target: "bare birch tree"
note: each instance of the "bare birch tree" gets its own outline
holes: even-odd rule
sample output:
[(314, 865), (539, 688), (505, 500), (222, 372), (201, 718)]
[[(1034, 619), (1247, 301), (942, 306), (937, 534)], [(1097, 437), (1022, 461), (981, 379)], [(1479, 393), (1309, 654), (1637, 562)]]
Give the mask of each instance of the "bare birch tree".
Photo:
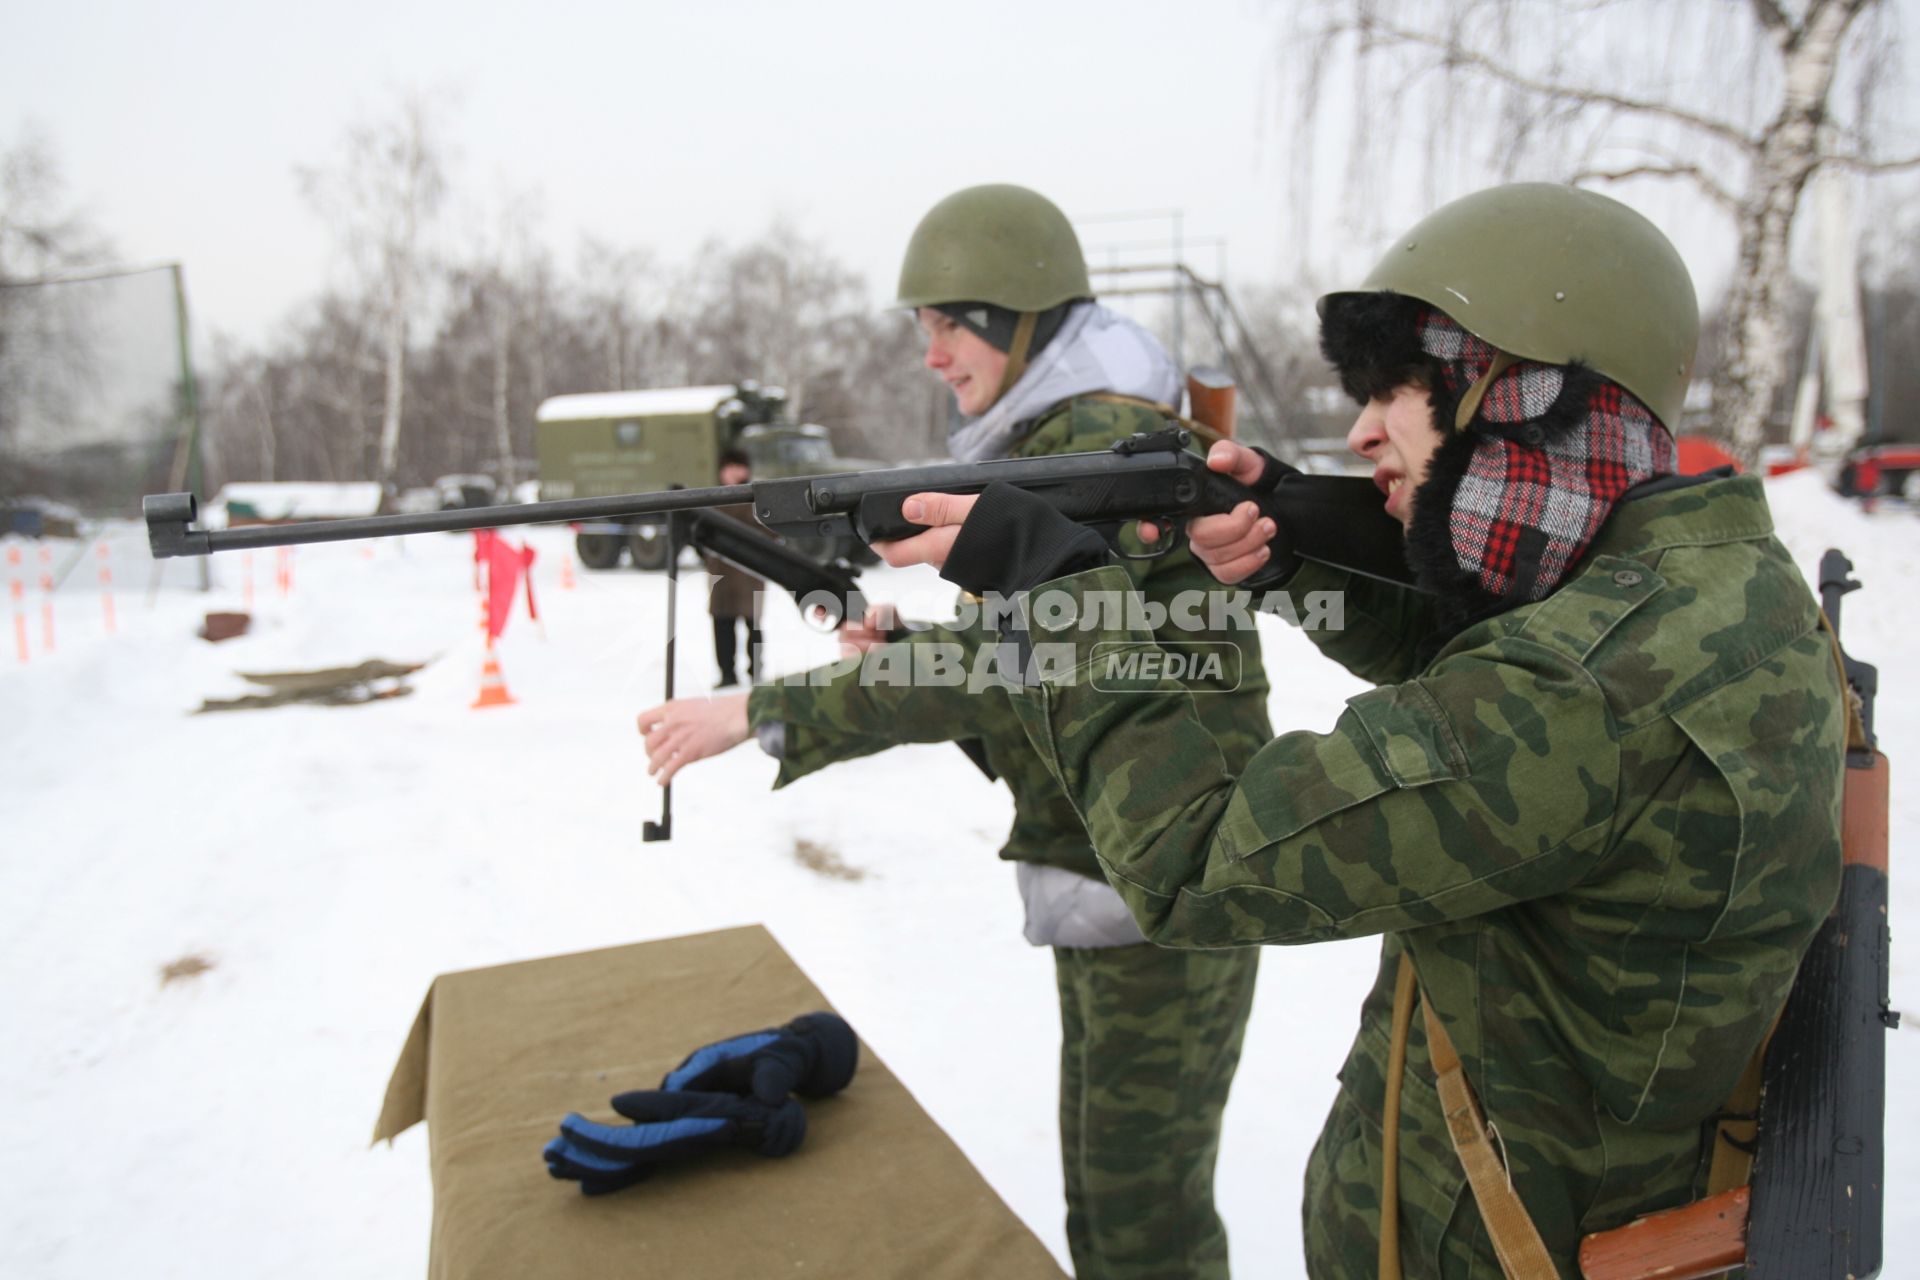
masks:
[[(1712, 379), (1714, 429), (1747, 465), (1755, 463), (1790, 364), (1785, 315), (1792, 225), (1809, 180), (1823, 165), (1877, 174), (1920, 164), (1920, 155), (1884, 155), (1892, 115), (1882, 100), (1898, 45), (1892, 8), (1883, 0), (1727, 0), (1681, 5), (1648, 0), (1306, 0), (1289, 56), (1301, 60), (1297, 110), (1304, 125), (1328, 120), (1327, 90), (1344, 72), (1353, 91), (1344, 189), (1353, 209), (1378, 200), (1384, 185), (1411, 177), (1430, 206), (1493, 180), (1541, 179), (1606, 184), (1645, 179), (1682, 182), (1733, 226), (1736, 261), (1724, 305), (1722, 352)], [(1295, 157), (1301, 195), (1318, 189), (1310, 145)]]
[(544, 251), (537, 247), (533, 233), (537, 219), (535, 198), (524, 193), (507, 197), (496, 218), (494, 230), (480, 247), (477, 265), (470, 271), (472, 297), (484, 320), (489, 371), (488, 411), (500, 483), (509, 490), (517, 480), (512, 395), (514, 361), (524, 345), (530, 355), (539, 346), (528, 331), (537, 323), (545, 261)]
[(840, 362), (830, 333), (831, 321), (863, 303), (860, 280), (821, 248), (787, 226), (777, 224), (759, 239), (738, 249), (707, 245), (693, 271), (694, 331), (707, 373), (718, 382), (750, 378), (787, 388), (790, 413), (798, 420), (806, 417), (808, 386), (817, 373)]
[(616, 246), (590, 236), (582, 239), (577, 250), (574, 287), (582, 323), (600, 371), (597, 386), (620, 389), (658, 385), (667, 372), (661, 368), (663, 329), (655, 318), (662, 307), (660, 275), (650, 254), (642, 250)]
[(0, 460), (11, 474), (14, 464), (6, 456), (24, 444), (29, 422), (39, 423), (39, 436), (50, 437), (68, 423), (93, 369), (93, 345), (88, 335), (82, 292), (44, 281), (105, 262), (112, 252), (108, 242), (81, 213), (69, 205), (59, 162), (49, 140), (31, 126), (0, 154)]
[(337, 229), (357, 282), (377, 318), (384, 390), (375, 477), (384, 487), (393, 483), (403, 422), (409, 334), (422, 305), (432, 266), (427, 237), (447, 197), (445, 153), (432, 106), (422, 94), (408, 94), (390, 116), (358, 123), (348, 130), (334, 167), (300, 171), (304, 190), (316, 209)]

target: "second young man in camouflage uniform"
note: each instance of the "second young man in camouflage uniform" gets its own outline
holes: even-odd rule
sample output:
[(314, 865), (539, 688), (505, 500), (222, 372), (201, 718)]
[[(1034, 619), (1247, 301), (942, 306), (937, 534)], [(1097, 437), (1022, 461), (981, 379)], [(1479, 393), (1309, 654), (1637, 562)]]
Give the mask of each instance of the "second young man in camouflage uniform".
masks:
[[(680, 767), (742, 742), (753, 731), (780, 760), (778, 787), (832, 764), (910, 742), (964, 741), (1013, 791), (1016, 818), (1000, 855), (1017, 863), (1029, 942), (1053, 946), (1062, 1023), (1060, 1122), (1070, 1248), (1079, 1280), (1225, 1278), (1228, 1242), (1211, 1194), (1221, 1121), (1253, 994), (1257, 953), (1251, 950), (1166, 950), (1147, 943), (1120, 898), (1103, 880), (1084, 823), (1028, 740), (998, 679), (977, 680), (997, 634), (977, 617), (965, 626), (920, 628), (861, 667), (762, 684), (747, 697), (676, 701), (640, 714), (654, 775), (664, 783)], [(950, 386), (963, 417), (949, 444), (960, 461), (1101, 450), (1126, 436), (1167, 426), (1162, 406), (1179, 396), (1178, 372), (1156, 340), (1130, 321), (1093, 302), (1081, 249), (1068, 221), (1052, 203), (1024, 188), (998, 185), (962, 190), (934, 207), (917, 228), (904, 260), (897, 306), (913, 310), (927, 338), (926, 364)], [(1265, 708), (1268, 687), (1254, 630), (1181, 629), (1170, 612), (1160, 643), (1198, 653), (1231, 645), (1234, 659), (1201, 686), (1199, 721), (1216, 754), (1239, 768), (1271, 734)], [(1182, 550), (1153, 560), (1127, 561), (1126, 580), (1162, 606), (1219, 585)], [(938, 669), (899, 658), (944, 653)], [(872, 679), (874, 671), (905, 669), (912, 680)], [(863, 645), (881, 640), (871, 628), (853, 628)]]
[[(1330, 733), (1289, 732), (1240, 767), (1215, 749), (1177, 685), (1096, 681), (1104, 654), (1151, 651), (1155, 638), (1121, 624), (1027, 636), (1069, 649), (1012, 700), (1034, 743), (1086, 818), (1102, 865), (1150, 939), (1184, 945), (1253, 945), (1383, 934), (1382, 964), (1306, 1177), (1308, 1270), (1316, 1276), (1490, 1277), (1505, 1274), (1576, 1276), (1579, 1238), (1699, 1195), (1716, 1147), (1714, 1119), (1772, 1022), (1839, 884), (1838, 809), (1847, 718), (1830, 643), (1805, 583), (1773, 533), (1760, 480), (1750, 476), (1674, 477), (1671, 436), (1687, 388), (1699, 323), (1690, 279), (1666, 237), (1621, 204), (1576, 188), (1524, 183), (1457, 200), (1400, 239), (1361, 289), (1322, 300), (1322, 346), (1363, 408), (1349, 438), (1399, 519), (1425, 593), (1305, 566), (1290, 577), (1291, 590), (1344, 589), (1346, 629), (1313, 634), (1325, 653), (1379, 686), (1352, 699)], [(931, 561), (968, 590), (1055, 592), (1057, 610), (1127, 587), (1101, 547), (1033, 496), (997, 485), (976, 499), (927, 494), (905, 514), (937, 528), (885, 549), (892, 562)], [(1249, 504), (1192, 526), (1194, 551), (1226, 582), (1286, 565), (1273, 522)], [(1484, 1189), (1466, 1185), (1433, 1076), (1451, 1045), (1486, 1119), (1454, 1134), (1493, 1161)], [(1256, 488), (1277, 462), (1219, 443), (1208, 462)], [(1395, 1233), (1383, 1232), (1385, 1134), (1399, 1128)], [(1516, 1194), (1536, 1239), (1486, 1205)]]

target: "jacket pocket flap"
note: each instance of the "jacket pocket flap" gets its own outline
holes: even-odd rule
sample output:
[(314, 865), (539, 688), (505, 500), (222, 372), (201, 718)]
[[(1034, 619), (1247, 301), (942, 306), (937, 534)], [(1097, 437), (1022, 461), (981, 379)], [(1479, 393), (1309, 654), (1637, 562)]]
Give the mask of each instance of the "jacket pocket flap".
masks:
[(1423, 683), (1418, 680), (1395, 685), (1383, 686), (1349, 699), (1347, 705), (1367, 732), (1370, 741), (1398, 787), (1413, 787), (1436, 781), (1458, 779), (1468, 776), (1467, 758), (1444, 708)]
[(1373, 689), (1350, 700), (1332, 734), (1300, 736), (1313, 742), (1310, 752), (1282, 749), (1280, 739), (1248, 769), (1249, 782), (1237, 789), (1221, 819), (1220, 838), (1230, 857), (1237, 859), (1295, 835), (1320, 822), (1390, 791), (1469, 776), (1466, 757), (1443, 706), (1423, 686), (1416, 682)]

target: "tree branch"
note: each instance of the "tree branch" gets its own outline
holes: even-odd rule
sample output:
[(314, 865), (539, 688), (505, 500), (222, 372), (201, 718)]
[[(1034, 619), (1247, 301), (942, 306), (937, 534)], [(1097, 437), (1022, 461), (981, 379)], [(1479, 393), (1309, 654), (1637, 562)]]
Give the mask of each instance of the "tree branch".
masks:
[(1872, 174), (1896, 172), (1920, 167), (1920, 154), (1890, 160), (1877, 160), (1852, 154), (1828, 154), (1820, 157), (1820, 164), (1831, 164), (1864, 173)]
[(1376, 19), (1371, 19), (1355, 26), (1363, 39), (1380, 33), (1403, 43), (1432, 49), (1444, 54), (1448, 61), (1513, 87), (1554, 101), (1603, 104), (1627, 111), (1671, 120), (1704, 132), (1748, 151), (1756, 150), (1758, 142), (1730, 124), (1673, 105), (1590, 88), (1562, 86), (1524, 76), (1448, 39)]
[(1791, 19), (1775, 0), (1750, 0), (1750, 6), (1756, 19), (1762, 27), (1772, 33), (1783, 34), (1785, 38), (1790, 39), (1796, 34)]
[(1737, 212), (1739, 205), (1737, 198), (1696, 164), (1680, 162), (1664, 164), (1642, 164), (1614, 170), (1585, 169), (1567, 179), (1573, 185), (1589, 180), (1606, 181), (1618, 181), (1637, 176), (1653, 176), (1691, 179), (1706, 195), (1731, 213)]

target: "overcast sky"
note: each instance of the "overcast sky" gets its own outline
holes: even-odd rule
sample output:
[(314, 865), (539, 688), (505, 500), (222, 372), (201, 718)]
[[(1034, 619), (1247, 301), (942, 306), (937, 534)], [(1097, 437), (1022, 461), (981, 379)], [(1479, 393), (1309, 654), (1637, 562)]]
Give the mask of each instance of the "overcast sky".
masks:
[[(254, 340), (329, 280), (330, 232), (303, 199), (295, 170), (331, 163), (350, 123), (387, 111), (410, 89), (440, 100), (461, 207), (454, 224), (475, 232), (507, 197), (533, 197), (540, 236), (566, 267), (582, 232), (682, 261), (709, 235), (743, 242), (784, 216), (865, 277), (877, 303), (886, 299), (910, 228), (935, 199), (971, 182), (1018, 181), (1048, 193), (1074, 217), (1178, 208), (1189, 239), (1224, 238), (1226, 273), (1237, 283), (1272, 282), (1294, 267), (1285, 190), (1289, 142), (1277, 129), (1285, 22), (1277, 6), (1245, 0), (911, 3), (642, 0), (507, 7), (425, 0), (336, 0), (306, 7), (189, 0), (71, 4), (0, 0), (14, 55), (0, 87), (0, 146), (38, 124), (61, 162), (71, 196), (131, 261), (182, 260), (197, 328)], [(1727, 271), (1724, 223), (1670, 224), (1707, 298)], [(1379, 246), (1316, 244), (1323, 272), (1362, 271)], [(1087, 229), (1089, 242), (1169, 237), (1166, 220)], [(1190, 258), (1206, 274), (1223, 263), (1211, 245)], [(1667, 207), (1652, 193), (1635, 201), (1658, 221)]]

